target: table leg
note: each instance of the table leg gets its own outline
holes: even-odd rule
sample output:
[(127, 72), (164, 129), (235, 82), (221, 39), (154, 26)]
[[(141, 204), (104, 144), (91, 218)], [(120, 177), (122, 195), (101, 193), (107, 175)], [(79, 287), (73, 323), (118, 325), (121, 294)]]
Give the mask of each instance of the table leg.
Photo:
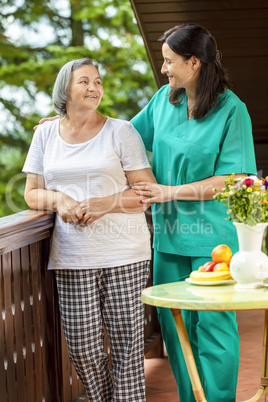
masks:
[(265, 402), (268, 402), (268, 352), (267, 348), (268, 336), (268, 310), (265, 310), (264, 332), (263, 341), (263, 351), (262, 364), (261, 379), (261, 383), (259, 389), (255, 395), (250, 399), (243, 402), (254, 402), (259, 400), (264, 391), (266, 391), (265, 400)]
[(267, 347), (268, 341), (268, 310), (265, 310), (265, 317), (264, 328), (263, 347), (263, 354), (262, 373), (262, 377), (261, 382), (265, 389), (265, 402), (268, 402), (268, 351)]
[(185, 360), (193, 390), (194, 395), (197, 402), (206, 402), (206, 400), (197, 369), (196, 365), (189, 340), (188, 335), (184, 323), (181, 312), (181, 310), (177, 309), (171, 309), (175, 323), (180, 342)]

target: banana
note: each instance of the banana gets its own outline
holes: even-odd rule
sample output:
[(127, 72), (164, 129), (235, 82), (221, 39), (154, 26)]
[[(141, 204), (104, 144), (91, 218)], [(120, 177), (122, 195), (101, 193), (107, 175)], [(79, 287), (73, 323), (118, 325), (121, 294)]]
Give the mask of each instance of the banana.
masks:
[(194, 271), (190, 273), (190, 278), (195, 281), (214, 281), (227, 280), (232, 279), (232, 277), (230, 273), (230, 271), (226, 271), (208, 272), (204, 272)]

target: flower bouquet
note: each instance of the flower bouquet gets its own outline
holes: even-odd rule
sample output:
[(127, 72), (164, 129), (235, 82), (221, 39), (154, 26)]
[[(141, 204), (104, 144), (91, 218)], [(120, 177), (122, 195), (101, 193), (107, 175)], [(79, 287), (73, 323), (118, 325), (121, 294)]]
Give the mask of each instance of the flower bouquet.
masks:
[(233, 174), (225, 179), (225, 187), (213, 197), (219, 202), (223, 202), (227, 207), (227, 214), (229, 215), (228, 219), (246, 224), (250, 226), (254, 226), (259, 223), (268, 222), (268, 176), (264, 179), (260, 179), (256, 176), (244, 176), (236, 179), (234, 174)]
[(237, 231), (239, 247), (239, 251), (233, 255), (230, 265), (230, 272), (233, 278), (237, 282), (235, 286), (238, 289), (244, 289), (264, 286), (264, 281), (268, 276), (268, 259), (266, 254), (261, 251), (265, 229), (268, 224), (268, 177), (261, 179), (255, 176), (245, 176), (238, 178), (233, 174), (225, 179), (225, 187), (222, 191), (217, 193), (214, 197), (218, 202), (223, 202), (227, 207), (228, 220), (232, 220)]

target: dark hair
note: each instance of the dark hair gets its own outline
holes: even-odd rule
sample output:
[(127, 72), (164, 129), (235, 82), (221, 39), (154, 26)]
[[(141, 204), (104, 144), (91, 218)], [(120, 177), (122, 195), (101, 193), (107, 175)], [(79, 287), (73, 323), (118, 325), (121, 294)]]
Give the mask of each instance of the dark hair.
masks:
[(80, 59), (75, 59), (68, 62), (61, 68), (57, 76), (53, 89), (52, 95), (53, 105), (56, 112), (64, 116), (65, 116), (67, 112), (66, 107), (66, 103), (69, 98), (68, 93), (68, 88), (71, 81), (73, 71), (83, 65), (92, 65), (98, 69), (98, 64), (90, 58), (84, 58)]
[[(207, 115), (210, 110), (216, 105), (219, 94), (223, 94), (227, 88), (230, 88), (229, 78), (226, 71), (221, 62), (221, 53), (217, 49), (217, 45), (213, 36), (204, 27), (191, 23), (177, 25), (165, 32), (159, 40), (162, 44), (166, 42), (173, 52), (182, 56), (187, 60), (194, 56), (201, 60), (201, 65), (200, 74), (197, 86), (196, 100), (192, 116), (196, 119), (200, 119)], [(182, 99), (180, 95), (185, 92), (184, 88), (173, 88), (169, 95), (169, 101), (173, 104), (180, 103)]]

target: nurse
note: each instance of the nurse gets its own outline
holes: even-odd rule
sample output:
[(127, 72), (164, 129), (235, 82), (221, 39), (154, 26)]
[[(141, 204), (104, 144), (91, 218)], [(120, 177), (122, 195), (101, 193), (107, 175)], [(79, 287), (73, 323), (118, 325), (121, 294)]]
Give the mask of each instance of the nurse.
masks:
[[(256, 169), (251, 122), (245, 104), (231, 91), (227, 75), (221, 63), (221, 56), (213, 36), (202, 27), (194, 24), (184, 24), (173, 27), (160, 38), (164, 60), (161, 72), (167, 75), (169, 83), (158, 91), (149, 103), (137, 116), (132, 119), (132, 123), (142, 136), (146, 149), (153, 152), (153, 170), (158, 184), (139, 182), (133, 187), (138, 195), (144, 196), (143, 203), (153, 203), (154, 239), (154, 285), (183, 280), (205, 262), (211, 259), (211, 253), (214, 247), (220, 244), (228, 244), (234, 253), (238, 250), (237, 237), (233, 225), (226, 219), (226, 208), (213, 199), (214, 189), (222, 190), (226, 176), (235, 173), (239, 176), (243, 173), (256, 174)], [(235, 312), (183, 311), (183, 316), (207, 400), (211, 402), (231, 402), (235, 401), (239, 359), (239, 340)], [(187, 402), (195, 401), (172, 315), (169, 309), (158, 308), (159, 319), (169, 359), (178, 385), (180, 401)]]

